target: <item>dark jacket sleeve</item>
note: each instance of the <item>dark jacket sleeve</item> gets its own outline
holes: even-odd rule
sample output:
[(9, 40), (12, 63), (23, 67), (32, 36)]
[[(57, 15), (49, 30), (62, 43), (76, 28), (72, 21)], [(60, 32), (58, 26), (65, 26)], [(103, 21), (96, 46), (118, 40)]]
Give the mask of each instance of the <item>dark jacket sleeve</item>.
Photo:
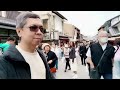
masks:
[(114, 58), (115, 52), (115, 48), (113, 46), (111, 52), (112, 52), (111, 55), (112, 58)]
[(7, 66), (5, 60), (4, 61), (3, 57), (0, 56), (0, 79), (7, 79), (7, 70), (6, 72)]
[(39, 54), (43, 61), (45, 65), (46, 69), (46, 79), (55, 79), (55, 78), (50, 71), (50, 69), (47, 63), (47, 60), (45, 56), (42, 51), (39, 50), (39, 52), (38, 50)]
[(53, 51), (53, 61), (59, 60), (58, 59), (55, 53)]
[(70, 59), (72, 59), (76, 58), (75, 52), (76, 52), (74, 47), (70, 49), (72, 50), (69, 52)]
[(56, 55), (53, 51), (51, 51), (47, 54), (48, 56), (47, 60), (50, 61), (48, 60), (53, 60), (53, 62), (57, 60), (58, 59)]
[(82, 47), (80, 47), (80, 54), (83, 54), (84, 52), (84, 48)]

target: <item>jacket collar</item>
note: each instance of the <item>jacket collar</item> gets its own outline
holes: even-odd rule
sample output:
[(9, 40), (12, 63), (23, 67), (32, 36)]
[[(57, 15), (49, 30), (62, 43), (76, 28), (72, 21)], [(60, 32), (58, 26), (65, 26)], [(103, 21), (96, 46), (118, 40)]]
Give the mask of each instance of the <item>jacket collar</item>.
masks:
[[(10, 45), (9, 49), (5, 52), (4, 52), (3, 56), (6, 60), (15, 61), (22, 61), (26, 62), (24, 58), (20, 52), (16, 49), (15, 45)], [(41, 50), (37, 50), (39, 54), (42, 59), (45, 59), (43, 53), (42, 55), (42, 51)]]
[(20, 52), (16, 49), (15, 45), (10, 45), (10, 46), (6, 52), (4, 52), (3, 57), (7, 60), (12, 61), (10, 60), (15, 61), (25, 61), (24, 57), (22, 56)]
[[(111, 46), (108, 42), (105, 50), (108, 50)], [(101, 46), (99, 42), (97, 43), (100, 47)], [(101, 48), (102, 50), (102, 47)]]

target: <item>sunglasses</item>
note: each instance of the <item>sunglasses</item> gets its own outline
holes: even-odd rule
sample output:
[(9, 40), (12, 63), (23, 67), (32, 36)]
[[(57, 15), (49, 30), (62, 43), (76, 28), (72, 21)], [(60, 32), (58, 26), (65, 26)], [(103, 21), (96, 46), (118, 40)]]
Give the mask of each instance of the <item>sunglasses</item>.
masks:
[(38, 32), (39, 29), (43, 34), (45, 33), (45, 29), (41, 26), (35, 25), (33, 25), (27, 28), (31, 29), (29, 30), (33, 32)]

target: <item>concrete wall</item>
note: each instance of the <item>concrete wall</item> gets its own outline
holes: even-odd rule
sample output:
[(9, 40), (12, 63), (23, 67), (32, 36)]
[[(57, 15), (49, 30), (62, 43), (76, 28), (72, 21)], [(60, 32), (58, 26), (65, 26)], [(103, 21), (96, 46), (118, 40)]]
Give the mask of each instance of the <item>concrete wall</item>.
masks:
[(63, 30), (64, 30), (64, 34), (69, 36), (70, 37), (74, 38), (75, 31), (74, 30), (75, 27), (71, 24), (64, 23)]
[(54, 19), (55, 17), (54, 21), (55, 19), (55, 24), (54, 22), (55, 26), (55, 30), (56, 30), (60, 32), (64, 31), (63, 30), (63, 21), (59, 16), (55, 15)]

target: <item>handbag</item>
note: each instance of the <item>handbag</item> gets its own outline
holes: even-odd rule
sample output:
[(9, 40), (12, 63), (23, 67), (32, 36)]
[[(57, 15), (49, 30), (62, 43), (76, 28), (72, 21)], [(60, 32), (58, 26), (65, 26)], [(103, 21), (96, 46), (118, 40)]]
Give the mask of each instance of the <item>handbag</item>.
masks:
[(90, 78), (93, 79), (99, 79), (99, 75), (98, 68), (90, 68)]
[(97, 66), (95, 67), (97, 68), (90, 68), (90, 78), (93, 79), (99, 79), (100, 75), (99, 77), (99, 73), (98, 68), (101, 62), (103, 57), (106, 52), (106, 50), (105, 50), (101, 57), (99, 62)]
[(52, 68), (50, 68), (51, 73), (55, 73), (56, 72), (56, 68), (54, 67)]

